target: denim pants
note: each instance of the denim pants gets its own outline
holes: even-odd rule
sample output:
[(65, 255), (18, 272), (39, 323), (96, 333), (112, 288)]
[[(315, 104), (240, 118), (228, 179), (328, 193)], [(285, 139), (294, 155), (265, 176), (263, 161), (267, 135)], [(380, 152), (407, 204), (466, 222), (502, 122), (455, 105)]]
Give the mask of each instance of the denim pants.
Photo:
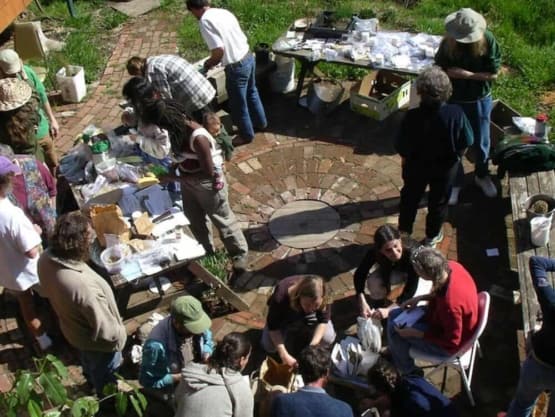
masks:
[(116, 383), (116, 378), (114, 374), (119, 367), (122, 361), (122, 357), (121, 352), (107, 352), (85, 351), (81, 351), (81, 363), (83, 368), (83, 372), (87, 380), (94, 388), (98, 396), (102, 396), (103, 387), (108, 384), (112, 383)]
[(209, 177), (201, 177), (193, 175), (188, 175), (181, 180), (181, 190), (183, 202), (183, 210), (190, 222), (190, 229), (194, 236), (209, 254), (214, 252), (212, 229), (210, 222), (218, 229), (222, 241), (230, 257), (235, 260), (244, 259), (248, 253), (248, 245), (237, 220), (229, 205), (228, 196), (228, 185), (224, 177), (224, 187), (220, 190), (214, 190), (213, 185), (213, 179)]
[(426, 186), (430, 186), (428, 197), (428, 211), (426, 219), (426, 237), (433, 239), (440, 233), (443, 224), (448, 215), (448, 200), (457, 170), (460, 164), (459, 162), (455, 162), (449, 165), (443, 167), (438, 164), (429, 164), (425, 166), (407, 161), (403, 167), (402, 174), (404, 185), (401, 191), (399, 222), (399, 230), (407, 233), (412, 234), (413, 230), (413, 226), (420, 201), (425, 192)]
[(540, 363), (530, 354), (522, 366), (519, 380), (514, 399), (512, 400), (506, 417), (530, 417), (534, 405), (539, 394), (546, 390), (552, 390), (550, 398), (547, 417), (555, 417), (555, 368), (544, 365)]
[[(395, 366), (402, 375), (407, 375), (412, 373), (418, 369), (409, 353), (410, 348), (414, 348), (420, 351), (434, 355), (446, 358), (450, 356), (444, 349), (425, 340), (420, 338), (405, 338), (400, 336), (395, 329), (394, 320), (403, 310), (399, 308), (390, 311), (387, 324), (388, 347), (391, 354)], [(425, 322), (419, 321), (412, 327), (425, 332), (428, 326)]]
[[(453, 102), (453, 104), (458, 104), (463, 110), (471, 125), (474, 136), (474, 141), (472, 146), (475, 159), (475, 175), (481, 178), (489, 174), (488, 166), (488, 162), (490, 150), (490, 123), (493, 101), (491, 95), (489, 95), (475, 102)], [(456, 178), (456, 186), (462, 186), (464, 177), (464, 172), (462, 164), (460, 163)]]
[(256, 86), (255, 75), (255, 63), (254, 56), (249, 53), (244, 59), (236, 63), (229, 64), (225, 67), (226, 81), (226, 88), (229, 99), (229, 108), (233, 122), (238, 127), (241, 137), (245, 140), (252, 141), (254, 137), (254, 127), (259, 128), (264, 128), (268, 125), (264, 109)]

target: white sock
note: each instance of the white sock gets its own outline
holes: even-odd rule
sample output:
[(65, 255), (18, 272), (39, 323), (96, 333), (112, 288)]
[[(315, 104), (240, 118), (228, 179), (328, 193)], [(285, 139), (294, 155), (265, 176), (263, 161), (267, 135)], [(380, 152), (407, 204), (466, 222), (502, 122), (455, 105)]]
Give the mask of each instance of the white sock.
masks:
[(37, 340), (37, 341), (41, 350), (45, 350), (49, 348), (53, 343), (52, 339), (48, 336), (46, 332), (41, 335), (34, 338)]

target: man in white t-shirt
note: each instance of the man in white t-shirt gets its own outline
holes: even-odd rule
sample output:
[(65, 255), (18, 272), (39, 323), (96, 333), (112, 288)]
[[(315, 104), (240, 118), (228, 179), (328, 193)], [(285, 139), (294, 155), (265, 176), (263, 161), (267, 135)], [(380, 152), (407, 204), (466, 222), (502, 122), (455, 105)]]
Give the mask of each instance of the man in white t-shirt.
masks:
[(250, 51), (246, 36), (243, 32), (236, 17), (228, 10), (210, 7), (210, 0), (186, 0), (187, 9), (199, 20), (200, 32), (210, 51), (210, 57), (203, 63), (206, 71), (221, 62), (225, 67), (226, 81), (226, 88), (229, 98), (229, 107), (233, 121), (239, 129), (239, 134), (232, 143), (236, 146), (252, 142), (255, 134), (254, 129), (263, 129), (268, 125), (264, 109), (256, 86), (255, 75), (255, 61), (253, 55)]
[(40, 232), (37, 230), (38, 226), (33, 225), (20, 208), (15, 206), (7, 197), (11, 189), (13, 176), (21, 173), (20, 169), (6, 157), (0, 156), (0, 285), (15, 295), (18, 301), (22, 315), (31, 332), (36, 339), (40, 349), (44, 350), (51, 346), (52, 342), (42, 328), (42, 324), (35, 311), (32, 293), (32, 288), (38, 285), (37, 264), (41, 242)]

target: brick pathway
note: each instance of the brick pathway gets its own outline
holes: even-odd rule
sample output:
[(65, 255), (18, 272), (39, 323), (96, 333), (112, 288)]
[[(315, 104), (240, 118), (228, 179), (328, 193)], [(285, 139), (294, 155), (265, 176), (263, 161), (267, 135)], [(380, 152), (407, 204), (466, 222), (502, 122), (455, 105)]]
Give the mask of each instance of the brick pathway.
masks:
[[(231, 331), (258, 330), (263, 327), (268, 293), (277, 280), (295, 273), (319, 273), (327, 279), (338, 306), (337, 324), (348, 325), (355, 314), (352, 272), (359, 262), (377, 227), (385, 222), (397, 224), (399, 193), (401, 185), (400, 160), (390, 143), (399, 120), (396, 114), (380, 124), (351, 113), (345, 104), (328, 117), (316, 117), (297, 107), (291, 98), (264, 93), (263, 97), (270, 123), (269, 131), (257, 134), (254, 143), (237, 149), (232, 161), (227, 164), (227, 176), (230, 188), (230, 202), (240, 220), (251, 250), (249, 257), (252, 273), (246, 275), (237, 283), (242, 296), (250, 305), (250, 311), (231, 314), (215, 320), (213, 329), (217, 340)], [(148, 19), (143, 17), (124, 27), (98, 86), (82, 104), (57, 107), (56, 112), (75, 110), (75, 116), (60, 119), (62, 136), (58, 147), (67, 151), (77, 135), (90, 123), (109, 128), (119, 124), (121, 89), (127, 78), (125, 63), (129, 57), (176, 52), (176, 33), (169, 30), (165, 19)], [(451, 212), (440, 248), (451, 259), (459, 259), (470, 269), (482, 289), (487, 289), (493, 281), (510, 288), (514, 283), (504, 274), (508, 268), (504, 200), (484, 200), (475, 189), (469, 187), (463, 191), (461, 204)], [(321, 200), (338, 211), (341, 225), (333, 238), (318, 246), (307, 249), (295, 249), (280, 245), (271, 235), (267, 224), (274, 212), (289, 202), (302, 199)], [(514, 313), (512, 305), (494, 302), (494, 307), (504, 313), (499, 318), (490, 320), (490, 327), (499, 327), (499, 332), (485, 332), (486, 343), (506, 352), (502, 359), (493, 355), (490, 362), (506, 380), (497, 390), (496, 372), (479, 371), (474, 386), (488, 413), (506, 402), (509, 390), (515, 379), (516, 361), (514, 350), (506, 341), (514, 334)], [(32, 353), (16, 323), (14, 302), (4, 303), (0, 323), (0, 391), (9, 387), (12, 372), (17, 368), (29, 366)], [(417, 217), (414, 234), (416, 238), (423, 238), (425, 210), (421, 208)], [(497, 259), (485, 259), (484, 248), (499, 247), (502, 256)], [(79, 385), (82, 381), (78, 366), (72, 366), (72, 384)], [(75, 364), (77, 359), (70, 353), (61, 357)], [(510, 367), (501, 365), (507, 358), (515, 365)], [(452, 394), (458, 391), (458, 381), (452, 377), (455, 382)], [(477, 368), (484, 366), (485, 360), (478, 362)]]

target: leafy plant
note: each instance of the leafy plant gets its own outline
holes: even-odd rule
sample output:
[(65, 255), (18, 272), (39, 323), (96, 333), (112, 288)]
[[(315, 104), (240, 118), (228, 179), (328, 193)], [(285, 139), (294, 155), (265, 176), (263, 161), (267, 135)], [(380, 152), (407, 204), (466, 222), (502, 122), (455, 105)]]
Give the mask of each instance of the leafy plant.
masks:
[[(114, 398), (116, 413), (121, 417), (127, 412), (129, 401), (138, 416), (142, 417), (147, 405), (145, 397), (139, 392), (137, 387), (133, 387), (130, 392), (119, 392), (114, 384), (106, 386), (104, 390), (105, 396), (100, 399), (94, 396), (87, 396), (71, 399), (63, 383), (68, 374), (67, 369), (60, 360), (53, 355), (50, 354), (43, 358), (33, 358), (36, 370), (18, 370), (15, 376), (15, 381), (10, 391), (0, 394), (0, 410), (5, 410), (5, 417), (17, 417), (26, 412), (30, 417), (59, 417), (63, 416), (82, 417), (92, 417), (99, 411), (100, 403)], [(119, 375), (119, 379), (124, 380)]]
[(227, 266), (229, 261), (226, 252), (221, 250), (219, 250), (214, 253), (206, 256), (199, 261), (200, 264), (211, 273), (217, 277), (225, 283), (227, 279)]

